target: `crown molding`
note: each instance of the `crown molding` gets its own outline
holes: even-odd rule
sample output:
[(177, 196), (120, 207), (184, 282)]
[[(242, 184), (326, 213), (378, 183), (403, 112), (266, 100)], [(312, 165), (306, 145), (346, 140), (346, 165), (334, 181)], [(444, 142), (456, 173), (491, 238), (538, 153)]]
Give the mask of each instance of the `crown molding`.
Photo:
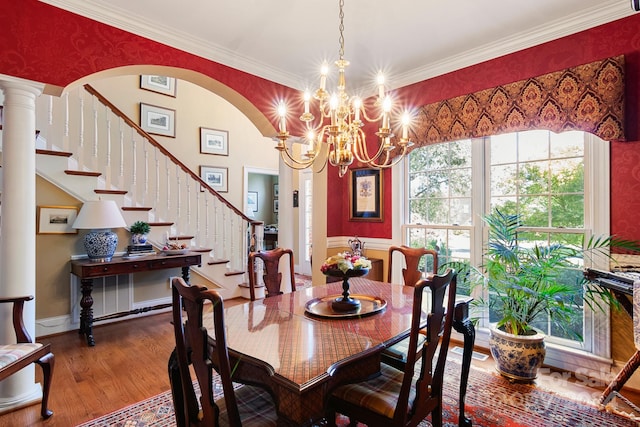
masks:
[(49, 4), (64, 10), (128, 32), (172, 47), (248, 73), (292, 88), (299, 85), (300, 77), (269, 65), (241, 55), (236, 52), (214, 44), (209, 41), (195, 38), (189, 34), (164, 28), (160, 29), (143, 21), (134, 19), (121, 9), (111, 6), (89, 3), (84, 0), (38, 0), (44, 3)]
[(475, 48), (449, 57), (444, 60), (431, 63), (402, 74), (394, 75), (394, 84), (397, 88), (402, 87), (499, 57), (535, 46), (573, 34), (632, 15), (634, 12), (628, 4), (615, 0), (606, 0), (596, 7), (577, 12), (570, 16), (559, 19), (537, 27), (529, 31), (514, 34), (479, 48)]
[[(563, 37), (635, 14), (628, 2), (617, 0), (605, 0), (598, 6), (579, 11), (570, 16), (550, 22), (528, 31), (515, 34), (485, 45), (479, 48), (475, 48), (394, 76), (391, 89), (395, 89), (457, 70)], [(298, 88), (303, 77), (289, 73), (265, 63), (257, 61), (205, 40), (195, 38), (188, 34), (157, 27), (131, 17), (124, 11), (114, 7), (81, 0), (39, 0), (42, 2), (120, 29), (205, 58), (210, 60), (292, 88)]]

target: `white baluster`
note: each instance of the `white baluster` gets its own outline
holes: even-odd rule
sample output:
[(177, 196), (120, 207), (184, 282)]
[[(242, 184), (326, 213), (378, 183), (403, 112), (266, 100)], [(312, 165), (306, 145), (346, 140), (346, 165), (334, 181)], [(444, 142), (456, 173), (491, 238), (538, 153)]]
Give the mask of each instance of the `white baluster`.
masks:
[[(79, 91), (79, 112), (80, 110), (79, 118), (80, 122), (79, 125), (79, 147), (83, 148), (84, 144), (84, 91), (80, 86)], [(78, 153), (78, 157), (82, 154)]]
[(169, 171), (169, 158), (165, 156), (165, 170), (167, 171), (166, 176), (166, 209), (167, 215), (166, 213), (167, 218), (171, 218), (170, 210), (171, 206), (171, 183)]
[(155, 182), (155, 203), (154, 205), (157, 210), (160, 202), (160, 160), (158, 157), (158, 151), (157, 146), (154, 150), (155, 162), (155, 173), (156, 177)]
[(124, 157), (125, 153), (124, 144), (124, 131), (123, 126), (124, 122), (121, 118), (119, 125), (119, 149), (120, 153), (119, 160), (119, 184), (122, 188), (125, 185), (124, 180)]
[(181, 233), (184, 225), (181, 222), (182, 217), (181, 212), (182, 207), (181, 198), (181, 190), (180, 169), (177, 163), (175, 167), (176, 181), (177, 186), (176, 191), (176, 223), (178, 226)]
[(147, 194), (149, 190), (149, 167), (148, 163), (149, 159), (148, 160), (149, 155), (148, 150), (149, 142), (145, 139), (144, 150), (144, 190), (142, 194), (142, 205), (145, 206), (145, 201)]
[(63, 151), (69, 151), (69, 119), (70, 121), (69, 112), (69, 92), (65, 92), (64, 97), (65, 110), (64, 125), (63, 144), (63, 148), (62, 146)]
[(112, 179), (111, 158), (112, 154), (111, 123), (111, 111), (106, 105), (104, 111), (106, 123), (106, 157), (105, 162), (98, 162), (99, 166), (104, 168), (103, 173), (105, 177), (105, 188), (111, 189)]
[(135, 129), (131, 128), (131, 149), (132, 155), (131, 153), (132, 169), (131, 171), (132, 175), (131, 180), (132, 196), (132, 200), (134, 200), (133, 205), (137, 204), (135, 201), (137, 197), (138, 193), (137, 188), (137, 145), (136, 134)]
[(94, 131), (93, 146), (92, 156), (94, 160), (97, 160), (98, 152), (98, 144), (99, 140), (98, 135), (98, 112), (96, 104), (97, 101), (95, 97), (92, 97), (92, 107)]

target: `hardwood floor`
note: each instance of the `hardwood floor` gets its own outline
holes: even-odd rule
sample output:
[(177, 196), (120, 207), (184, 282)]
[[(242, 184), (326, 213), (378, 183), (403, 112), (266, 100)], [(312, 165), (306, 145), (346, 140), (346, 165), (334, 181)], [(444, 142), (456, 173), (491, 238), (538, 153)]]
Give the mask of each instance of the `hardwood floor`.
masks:
[[(169, 390), (170, 386), (167, 374), (167, 360), (174, 346), (173, 330), (171, 323), (171, 314), (166, 312), (113, 323), (94, 326), (95, 347), (88, 347), (83, 336), (74, 331), (50, 337), (38, 338), (43, 342), (50, 342), (56, 358), (49, 408), (55, 412), (49, 420), (43, 421), (40, 417), (40, 404), (32, 405), (0, 416), (0, 427), (24, 427), (35, 426), (58, 427), (71, 427)], [(588, 393), (598, 395), (598, 389), (568, 382), (561, 382), (552, 374), (542, 374), (537, 381), (538, 385), (572, 398)], [(493, 362), (490, 357), (486, 362), (473, 361), (474, 367), (493, 371)], [(639, 394), (631, 392), (634, 402), (639, 402)], [(241, 303), (246, 300), (229, 300), (225, 304)], [(40, 369), (36, 367), (36, 380), (41, 381)]]
[[(113, 411), (168, 390), (170, 386), (167, 374), (167, 362), (174, 345), (173, 329), (171, 323), (171, 314), (167, 312), (104, 325), (94, 325), (95, 347), (88, 347), (83, 336), (74, 331), (50, 337), (38, 338), (43, 342), (51, 342), (55, 363), (49, 407), (55, 413), (49, 420), (43, 421), (39, 416), (40, 404), (34, 405), (0, 416), (0, 426), (27, 426), (70, 427)], [(36, 367), (36, 380), (41, 381), (40, 368)]]

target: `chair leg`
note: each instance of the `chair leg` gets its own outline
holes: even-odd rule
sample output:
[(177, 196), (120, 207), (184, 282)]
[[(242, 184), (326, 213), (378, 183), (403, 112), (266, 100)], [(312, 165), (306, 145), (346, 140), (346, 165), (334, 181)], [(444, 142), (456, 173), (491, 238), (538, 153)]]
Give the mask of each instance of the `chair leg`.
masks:
[(431, 423), (433, 427), (442, 427), (442, 403), (440, 402), (433, 410), (431, 413)]
[(176, 348), (171, 353), (168, 363), (168, 372), (170, 383), (177, 427), (184, 427), (187, 425), (187, 421), (185, 411), (185, 406), (182, 386), (178, 364)]
[(329, 427), (336, 427), (336, 412), (332, 410), (328, 411), (326, 419), (326, 426)]
[(55, 358), (53, 353), (49, 353), (43, 357), (36, 362), (42, 369), (43, 373), (43, 392), (41, 406), (41, 416), (43, 419), (47, 419), (53, 415), (52, 411), (48, 409), (48, 401), (54, 365), (55, 363)]

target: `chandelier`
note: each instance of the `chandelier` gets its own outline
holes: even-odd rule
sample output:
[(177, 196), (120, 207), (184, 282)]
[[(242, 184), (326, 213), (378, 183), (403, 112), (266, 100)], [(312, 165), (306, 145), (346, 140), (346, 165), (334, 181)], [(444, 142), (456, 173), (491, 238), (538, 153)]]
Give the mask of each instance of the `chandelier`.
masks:
[[(276, 148), (286, 165), (294, 169), (302, 169), (317, 165), (314, 169), (318, 172), (323, 170), (328, 163), (339, 168), (339, 176), (343, 177), (354, 159), (371, 168), (380, 169), (392, 167), (404, 157), (408, 146), (412, 144), (408, 137), (409, 115), (406, 111), (402, 117), (402, 136), (396, 139), (389, 122), (392, 109), (392, 98), (385, 92), (384, 77), (380, 73), (377, 80), (378, 94), (371, 97), (374, 110), (378, 110), (373, 117), (369, 116), (362, 98), (349, 96), (346, 90), (345, 68), (350, 64), (344, 57), (344, 0), (339, 0), (339, 7), (339, 58), (335, 63), (338, 70), (338, 79), (335, 91), (330, 93), (326, 87), (328, 68), (326, 63), (322, 66), (319, 87), (312, 95), (306, 90), (304, 96), (304, 111), (299, 119), (305, 124), (306, 130), (305, 141), (298, 157), (285, 144), (290, 137), (286, 122), (287, 108), (283, 101), (278, 104), (279, 132), (275, 138), (278, 142)], [(370, 123), (380, 123), (376, 134), (379, 139), (374, 153), (370, 154), (367, 145), (363, 119)], [(319, 115), (318, 120), (312, 113), (312, 108)]]

